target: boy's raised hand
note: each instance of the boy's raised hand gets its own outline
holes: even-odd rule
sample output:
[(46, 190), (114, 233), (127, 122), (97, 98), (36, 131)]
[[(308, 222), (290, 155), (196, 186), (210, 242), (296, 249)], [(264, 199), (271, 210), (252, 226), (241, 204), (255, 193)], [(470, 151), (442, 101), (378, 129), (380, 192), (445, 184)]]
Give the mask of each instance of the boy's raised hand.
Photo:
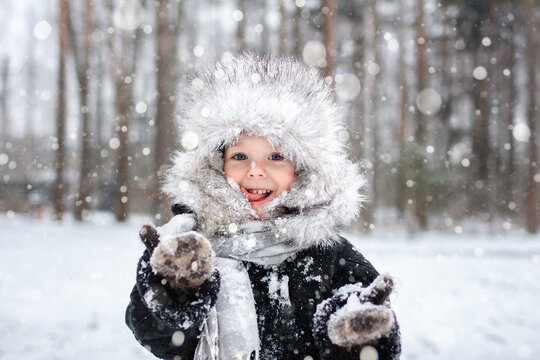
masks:
[(156, 228), (150, 224), (146, 224), (141, 229), (139, 234), (142, 241), (151, 253), (150, 264), (154, 272), (159, 274), (164, 277), (171, 287), (178, 289), (194, 289), (200, 287), (210, 276), (212, 272), (212, 268), (215, 255), (210, 243), (205, 237), (195, 231), (191, 231), (177, 234), (168, 234), (164, 233), (163, 228)]
[(393, 280), (389, 275), (385, 274), (379, 276), (369, 287), (365, 289), (358, 295), (351, 294), (348, 298), (344, 306), (331, 315), (328, 324), (328, 336), (335, 345), (346, 347), (361, 345), (378, 338), (390, 332), (395, 327), (395, 320), (393, 312), (389, 307), (384, 304), (393, 290)]

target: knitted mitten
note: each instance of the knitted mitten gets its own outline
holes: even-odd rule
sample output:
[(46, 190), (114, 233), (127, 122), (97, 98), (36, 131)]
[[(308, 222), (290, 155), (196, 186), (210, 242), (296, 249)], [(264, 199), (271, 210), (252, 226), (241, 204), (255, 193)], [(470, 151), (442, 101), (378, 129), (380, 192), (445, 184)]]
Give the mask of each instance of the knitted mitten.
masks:
[(181, 290), (190, 288), (192, 289), (197, 288), (203, 284), (210, 276), (212, 272), (212, 268), (215, 255), (210, 243), (205, 237), (195, 231), (191, 231), (173, 235), (169, 234), (165, 235), (152, 225), (146, 224), (141, 228), (140, 237), (143, 242), (151, 253), (150, 264), (154, 272), (164, 277), (164, 278), (172, 288)]
[(333, 343), (338, 346), (347, 347), (364, 344), (370, 341), (377, 339), (390, 332), (395, 326), (395, 320), (393, 311), (387, 306), (384, 305), (393, 288), (393, 279), (388, 275), (381, 275), (369, 287), (364, 289), (360, 294), (350, 294), (347, 299), (345, 304), (331, 316), (328, 322), (328, 336)]

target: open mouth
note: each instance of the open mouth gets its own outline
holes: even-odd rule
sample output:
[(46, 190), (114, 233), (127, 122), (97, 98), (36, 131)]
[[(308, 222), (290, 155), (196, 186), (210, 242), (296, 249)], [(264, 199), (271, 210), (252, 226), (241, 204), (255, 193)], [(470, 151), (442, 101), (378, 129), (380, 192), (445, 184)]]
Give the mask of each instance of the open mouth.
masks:
[(253, 204), (260, 204), (264, 203), (267, 198), (272, 194), (272, 190), (260, 189), (246, 189), (242, 187), (241, 188), (242, 192), (246, 194), (250, 203)]

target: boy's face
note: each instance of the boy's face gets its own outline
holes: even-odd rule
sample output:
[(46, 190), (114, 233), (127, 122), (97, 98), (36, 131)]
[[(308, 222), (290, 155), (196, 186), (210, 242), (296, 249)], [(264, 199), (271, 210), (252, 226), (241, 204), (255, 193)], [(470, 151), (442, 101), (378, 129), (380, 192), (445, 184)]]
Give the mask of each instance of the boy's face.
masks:
[(295, 180), (295, 169), (293, 164), (281, 154), (279, 148), (273, 148), (265, 138), (254, 136), (242, 136), (236, 144), (227, 148), (225, 152), (224, 163), (224, 171), (227, 177), (231, 178), (239, 185), (241, 189), (247, 196), (252, 207), (261, 219), (264, 214), (264, 205), (281, 195), (282, 192), (289, 189)]

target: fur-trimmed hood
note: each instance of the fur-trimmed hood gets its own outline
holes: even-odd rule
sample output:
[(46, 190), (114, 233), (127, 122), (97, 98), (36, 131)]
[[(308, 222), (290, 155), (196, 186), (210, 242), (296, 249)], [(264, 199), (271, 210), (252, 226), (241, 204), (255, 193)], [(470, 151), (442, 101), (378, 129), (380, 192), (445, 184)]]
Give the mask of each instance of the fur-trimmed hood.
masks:
[(191, 85), (185, 90), (181, 106), (182, 150), (175, 154), (172, 167), (167, 173), (163, 190), (176, 202), (187, 206), (195, 212), (201, 233), (211, 237), (217, 232), (235, 229), (237, 225), (253, 219), (256, 215), (245, 196), (234, 181), (226, 178), (223, 169), (223, 149), (235, 143), (244, 134), (265, 137), (271, 145), (280, 147), (283, 154), (295, 164), (297, 178), (291, 189), (267, 205), (266, 222), (300, 246), (330, 245), (339, 240), (337, 230), (357, 217), (363, 197), (359, 192), (365, 181), (357, 166), (348, 159), (343, 140), (345, 129), (330, 87), (326, 85), (315, 68), (311, 68), (291, 58), (262, 58), (248, 54), (221, 61), (192, 80)]

